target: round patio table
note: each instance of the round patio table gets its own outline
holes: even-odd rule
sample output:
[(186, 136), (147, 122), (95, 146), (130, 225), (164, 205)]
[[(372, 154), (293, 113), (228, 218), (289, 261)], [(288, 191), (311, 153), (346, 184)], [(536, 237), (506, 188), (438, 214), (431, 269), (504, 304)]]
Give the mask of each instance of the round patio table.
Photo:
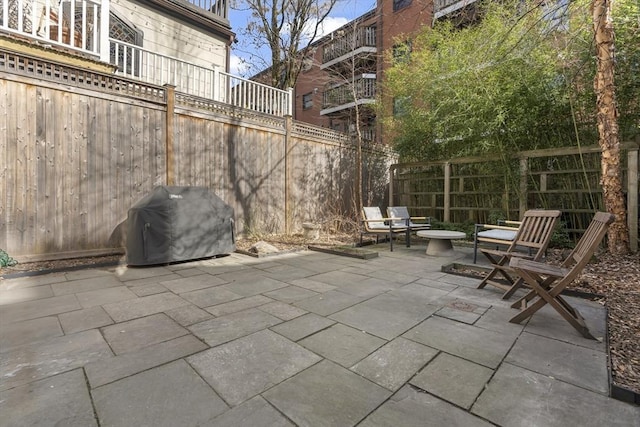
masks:
[(426, 250), (426, 255), (437, 256), (448, 256), (453, 255), (454, 251), (453, 250), (452, 240), (462, 239), (466, 237), (466, 234), (462, 232), (443, 230), (425, 230), (417, 232), (417, 236), (430, 239)]

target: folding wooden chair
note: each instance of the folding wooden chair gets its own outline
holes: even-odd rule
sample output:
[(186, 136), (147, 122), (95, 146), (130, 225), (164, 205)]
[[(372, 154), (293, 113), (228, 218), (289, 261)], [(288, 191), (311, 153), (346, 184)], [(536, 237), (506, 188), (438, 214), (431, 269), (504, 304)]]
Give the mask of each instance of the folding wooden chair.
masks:
[(515, 257), (524, 258), (538, 261), (544, 254), (550, 242), (552, 234), (561, 214), (559, 210), (530, 210), (525, 212), (521, 224), (513, 241), (506, 250), (480, 249), (491, 263), (493, 268), (484, 280), (478, 285), (478, 289), (482, 289), (488, 284), (504, 290), (503, 299), (508, 299), (522, 284), (524, 280), (520, 277), (512, 277), (513, 271), (509, 265), (509, 261)]
[[(395, 218), (392, 222), (393, 226), (401, 228), (406, 227), (406, 247), (410, 247), (411, 232), (431, 229), (430, 217), (411, 217), (406, 206), (396, 206), (394, 207), (387, 207), (387, 213), (389, 218)], [(412, 222), (414, 221), (425, 221), (423, 222)]]
[[(513, 323), (518, 323), (531, 316), (546, 304), (550, 304), (558, 313), (586, 338), (595, 339), (590, 333), (581, 315), (560, 296), (565, 287), (575, 280), (589, 261), (606, 233), (610, 224), (614, 221), (614, 215), (602, 212), (597, 212), (581, 239), (571, 253), (560, 267), (524, 259), (514, 258), (510, 261), (510, 267), (531, 287), (531, 291), (514, 303), (511, 308), (521, 308), (521, 312), (509, 320)], [(537, 297), (536, 301), (527, 306), (528, 302)]]

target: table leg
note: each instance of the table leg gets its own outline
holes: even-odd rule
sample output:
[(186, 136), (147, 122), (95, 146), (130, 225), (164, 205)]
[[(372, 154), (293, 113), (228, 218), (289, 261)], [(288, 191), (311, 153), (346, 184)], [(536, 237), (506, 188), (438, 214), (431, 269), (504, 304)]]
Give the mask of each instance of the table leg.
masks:
[(427, 246), (426, 253), (427, 255), (436, 256), (448, 256), (453, 254), (453, 248), (451, 239), (438, 239), (430, 238)]

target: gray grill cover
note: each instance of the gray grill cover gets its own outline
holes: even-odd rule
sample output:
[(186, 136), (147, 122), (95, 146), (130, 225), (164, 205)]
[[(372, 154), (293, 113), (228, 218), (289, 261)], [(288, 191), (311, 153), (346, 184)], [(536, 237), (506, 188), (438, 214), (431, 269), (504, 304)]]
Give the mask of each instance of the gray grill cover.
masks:
[(149, 265), (196, 259), (235, 252), (234, 210), (205, 187), (181, 187), (161, 186), (155, 188), (146, 196), (129, 209), (127, 223), (127, 264), (132, 265)]

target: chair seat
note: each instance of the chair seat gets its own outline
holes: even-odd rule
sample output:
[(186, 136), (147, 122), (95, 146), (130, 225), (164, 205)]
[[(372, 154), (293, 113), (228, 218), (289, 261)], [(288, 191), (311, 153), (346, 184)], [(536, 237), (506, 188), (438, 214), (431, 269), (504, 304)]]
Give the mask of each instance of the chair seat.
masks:
[(517, 233), (517, 230), (512, 231), (506, 230), (490, 229), (492, 230), (487, 230), (476, 233), (479, 238), (494, 239), (504, 241), (513, 241)]

